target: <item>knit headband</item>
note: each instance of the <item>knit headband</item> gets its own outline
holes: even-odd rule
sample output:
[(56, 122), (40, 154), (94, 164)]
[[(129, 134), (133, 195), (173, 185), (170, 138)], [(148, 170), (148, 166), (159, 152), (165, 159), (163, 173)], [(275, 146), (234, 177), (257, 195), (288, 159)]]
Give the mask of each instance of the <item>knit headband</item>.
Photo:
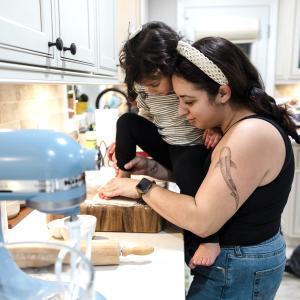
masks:
[(197, 49), (189, 44), (183, 41), (179, 41), (177, 47), (177, 49), (178, 53), (182, 55), (196, 66), (202, 71), (209, 77), (216, 82), (221, 85), (226, 84), (224, 85), (228, 84), (228, 80), (220, 68), (213, 62)]

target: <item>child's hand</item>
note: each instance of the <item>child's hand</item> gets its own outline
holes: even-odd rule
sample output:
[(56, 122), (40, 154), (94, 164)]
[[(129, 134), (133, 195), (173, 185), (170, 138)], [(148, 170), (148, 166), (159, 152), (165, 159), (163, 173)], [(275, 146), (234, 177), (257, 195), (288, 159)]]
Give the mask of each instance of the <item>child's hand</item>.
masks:
[(113, 143), (107, 148), (107, 154), (109, 161), (109, 166), (115, 167), (114, 168), (116, 172), (116, 176), (118, 173), (119, 169), (117, 165), (117, 160), (115, 155), (115, 151), (116, 145), (117, 144)]
[(208, 149), (210, 148), (214, 148), (221, 139), (222, 137), (222, 133), (220, 129), (218, 128), (215, 128), (211, 129), (206, 129), (204, 132), (203, 138), (204, 140), (204, 144)]
[(107, 152), (108, 158), (111, 162), (112, 161), (116, 160), (115, 155), (115, 151), (116, 145), (117, 144), (113, 143), (107, 148)]

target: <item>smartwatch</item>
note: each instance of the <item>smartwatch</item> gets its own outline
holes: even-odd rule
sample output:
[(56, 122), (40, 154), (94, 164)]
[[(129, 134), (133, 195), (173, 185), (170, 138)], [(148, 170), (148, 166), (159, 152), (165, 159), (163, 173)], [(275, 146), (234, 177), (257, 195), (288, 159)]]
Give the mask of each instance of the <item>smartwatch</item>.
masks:
[(154, 180), (152, 181), (146, 178), (142, 178), (138, 184), (136, 185), (136, 189), (139, 194), (139, 195), (142, 199), (142, 195), (146, 194), (151, 188), (154, 183), (155, 185), (155, 181)]

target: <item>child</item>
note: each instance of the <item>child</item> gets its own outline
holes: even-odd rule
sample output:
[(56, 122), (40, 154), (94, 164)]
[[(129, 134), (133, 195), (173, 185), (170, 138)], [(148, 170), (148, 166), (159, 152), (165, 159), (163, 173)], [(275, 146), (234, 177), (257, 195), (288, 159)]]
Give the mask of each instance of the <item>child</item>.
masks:
[[(175, 31), (162, 22), (149, 22), (133, 34), (129, 38), (121, 50), (120, 59), (121, 66), (125, 72), (125, 80), (128, 90), (129, 100), (136, 100), (140, 115), (129, 113), (122, 115), (117, 122), (116, 144), (109, 147), (109, 156), (115, 155), (118, 170), (117, 177), (130, 177), (130, 172), (124, 169), (124, 165), (136, 156), (136, 145), (172, 172), (173, 178), (182, 193), (195, 196), (197, 190), (204, 177), (204, 163), (210, 148), (214, 147), (221, 137), (219, 131), (208, 130), (204, 132), (193, 126), (193, 120), (187, 121), (185, 117), (180, 117), (178, 113), (179, 100), (173, 90), (171, 79), (177, 57), (176, 47), (180, 37)], [(200, 245), (191, 261), (190, 266), (201, 265), (212, 265), (220, 251), (217, 236), (213, 237)], [(186, 234), (185, 239), (190, 235)]]

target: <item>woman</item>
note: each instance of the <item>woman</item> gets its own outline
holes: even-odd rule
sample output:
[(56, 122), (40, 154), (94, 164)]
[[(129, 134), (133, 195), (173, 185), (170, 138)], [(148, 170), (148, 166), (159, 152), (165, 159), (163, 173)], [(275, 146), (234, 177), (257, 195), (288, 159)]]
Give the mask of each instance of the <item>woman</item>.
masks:
[[(115, 178), (102, 188), (102, 192), (111, 197), (119, 195), (135, 198), (142, 196), (143, 200), (166, 219), (200, 237), (206, 237), (218, 231), (222, 251), (212, 267), (197, 266), (192, 270), (194, 277), (186, 299), (273, 299), (281, 281), (285, 263), (285, 244), (280, 231), (280, 219), (290, 191), (294, 173), (294, 160), (289, 135), (299, 142), (295, 127), (285, 108), (278, 107), (273, 99), (264, 92), (258, 72), (239, 48), (223, 38), (203, 38), (191, 46), (181, 41), (176, 46), (180, 56), (173, 79), (174, 89), (180, 100), (179, 113), (186, 116), (190, 123), (199, 128), (221, 127), (223, 137), (212, 153), (211, 158), (207, 161), (208, 168), (206, 176), (195, 197), (173, 193), (145, 180), (140, 182), (130, 179)], [(136, 158), (124, 167), (134, 168), (137, 173), (166, 179), (170, 172), (154, 161)], [(185, 249), (188, 257), (192, 257), (199, 241), (195, 238), (185, 240)]]
[[(130, 100), (136, 99), (140, 115), (130, 113), (124, 114), (117, 120), (116, 143), (108, 149), (111, 156), (115, 148), (115, 155), (117, 167), (117, 177), (130, 177), (130, 173), (123, 166), (135, 157), (137, 145), (150, 156), (165, 167), (172, 171), (172, 175), (182, 194), (195, 195), (204, 177), (199, 175), (204, 165), (205, 160), (209, 152), (209, 148), (213, 148), (221, 138), (219, 129), (202, 130), (191, 125), (184, 116), (178, 115), (178, 99), (173, 90), (171, 77), (176, 63), (177, 54), (176, 47), (180, 38), (177, 32), (162, 22), (153, 21), (145, 24), (129, 37), (120, 53), (120, 64), (125, 74), (125, 80)], [(209, 265), (213, 264), (220, 251), (217, 233), (201, 241), (193, 261), (198, 264)], [(192, 234), (185, 232), (185, 236)]]

